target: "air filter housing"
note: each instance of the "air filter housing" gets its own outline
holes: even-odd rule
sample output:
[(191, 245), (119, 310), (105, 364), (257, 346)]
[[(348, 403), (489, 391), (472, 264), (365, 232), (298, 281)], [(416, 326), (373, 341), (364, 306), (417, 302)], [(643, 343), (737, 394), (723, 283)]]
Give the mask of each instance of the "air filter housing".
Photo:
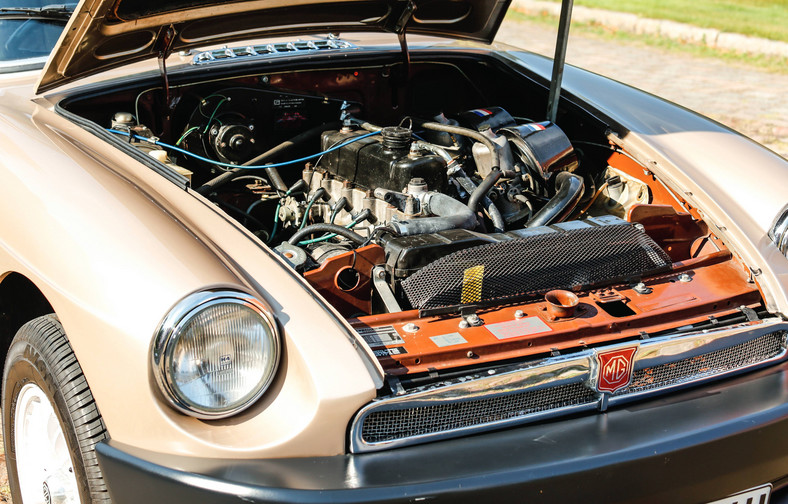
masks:
[(467, 248), (450, 253), (432, 262), (401, 282), (401, 292), (413, 308), (424, 310), (436, 310), (465, 305), (479, 305), (494, 304), (539, 295), (553, 289), (581, 290), (628, 281), (634, 281), (646, 276), (668, 271), (672, 265), (669, 257), (646, 233), (634, 225), (615, 217), (610, 216), (491, 235), (497, 242)]

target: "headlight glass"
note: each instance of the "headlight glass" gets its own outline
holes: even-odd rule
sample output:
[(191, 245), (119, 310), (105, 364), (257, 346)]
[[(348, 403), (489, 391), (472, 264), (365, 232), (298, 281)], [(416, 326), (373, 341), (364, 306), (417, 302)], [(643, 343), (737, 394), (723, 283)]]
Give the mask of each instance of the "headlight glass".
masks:
[(788, 256), (788, 204), (781, 211), (775, 219), (768, 234), (770, 238), (773, 242), (784, 255)]
[(279, 338), (273, 319), (266, 308), (252, 296), (235, 291), (212, 291), (193, 294), (182, 301), (166, 316), (155, 339), (152, 352), (154, 373), (161, 390), (174, 407), (186, 413), (201, 418), (223, 418), (242, 411), (259, 398), (271, 383), (279, 361)]

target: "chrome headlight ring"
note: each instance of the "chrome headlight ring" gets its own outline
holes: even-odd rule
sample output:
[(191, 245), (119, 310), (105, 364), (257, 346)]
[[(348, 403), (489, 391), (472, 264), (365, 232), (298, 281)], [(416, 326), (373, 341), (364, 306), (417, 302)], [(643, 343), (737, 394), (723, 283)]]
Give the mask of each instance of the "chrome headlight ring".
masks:
[(773, 222), (768, 233), (768, 236), (781, 252), (784, 255), (788, 256), (788, 205), (785, 205)]
[(162, 321), (154, 337), (151, 350), (152, 371), (159, 388), (171, 406), (188, 415), (203, 419), (217, 419), (229, 417), (246, 409), (260, 398), (273, 381), (280, 359), (280, 336), (274, 317), (262, 302), (247, 293), (226, 289), (200, 291), (187, 296), (175, 305)]

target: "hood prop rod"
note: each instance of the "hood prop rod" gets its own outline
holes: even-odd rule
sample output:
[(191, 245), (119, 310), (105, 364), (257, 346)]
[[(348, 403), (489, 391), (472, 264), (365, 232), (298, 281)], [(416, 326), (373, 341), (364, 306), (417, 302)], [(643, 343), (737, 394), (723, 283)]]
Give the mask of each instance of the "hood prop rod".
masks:
[(169, 108), (170, 105), (170, 91), (166, 66), (166, 60), (172, 52), (172, 47), (175, 40), (176, 31), (173, 25), (171, 24), (160, 37), (158, 43), (158, 61), (160, 73), (163, 81), (163, 85), (165, 93), (165, 102)]
[(411, 71), (411, 61), (406, 36), (406, 29), (408, 23), (412, 17), (416, 7), (412, 0), (408, 0), (404, 8), (395, 25), (394, 30), (397, 35), (400, 46), (402, 52), (405, 69), (403, 78), (402, 79), (404, 84), (407, 84)]
[(571, 19), (571, 13), (573, 6), (573, 0), (562, 0), (562, 4), (555, 50), (554, 62), (552, 72), (547, 112), (547, 120), (555, 124), (557, 118), (558, 104), (560, 97), (561, 87), (567, 46)]

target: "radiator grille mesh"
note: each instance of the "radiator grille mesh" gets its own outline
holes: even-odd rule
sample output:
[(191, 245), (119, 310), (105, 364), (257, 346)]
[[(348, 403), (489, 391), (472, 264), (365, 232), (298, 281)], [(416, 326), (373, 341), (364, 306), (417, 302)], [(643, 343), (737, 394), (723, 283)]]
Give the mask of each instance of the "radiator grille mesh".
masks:
[[(552, 230), (533, 236), (478, 246), (458, 251), (432, 262), (401, 283), (402, 290), (412, 307), (419, 309), (440, 308), (459, 305), (471, 298), (488, 302), (541, 294), (553, 289), (575, 289), (614, 283), (643, 276), (667, 271), (671, 264), (669, 257), (649, 236), (628, 223), (569, 230)], [(473, 286), (467, 284), (468, 270), (484, 272), (481, 280), (474, 278)], [(469, 289), (475, 292), (469, 297)]]
[(518, 417), (543, 411), (587, 403), (596, 402), (595, 394), (582, 383), (575, 383), (533, 391), (526, 391), (512, 394), (469, 401), (449, 403), (404, 409), (375, 411), (366, 418), (363, 425), (362, 436), (366, 442), (378, 442), (469, 427)]
[(784, 331), (777, 331), (731, 347), (703, 354), (687, 359), (635, 371), (631, 383), (628, 388), (620, 391), (614, 395), (624, 395), (631, 393), (646, 391), (699, 379), (754, 365), (779, 355), (783, 350)]

